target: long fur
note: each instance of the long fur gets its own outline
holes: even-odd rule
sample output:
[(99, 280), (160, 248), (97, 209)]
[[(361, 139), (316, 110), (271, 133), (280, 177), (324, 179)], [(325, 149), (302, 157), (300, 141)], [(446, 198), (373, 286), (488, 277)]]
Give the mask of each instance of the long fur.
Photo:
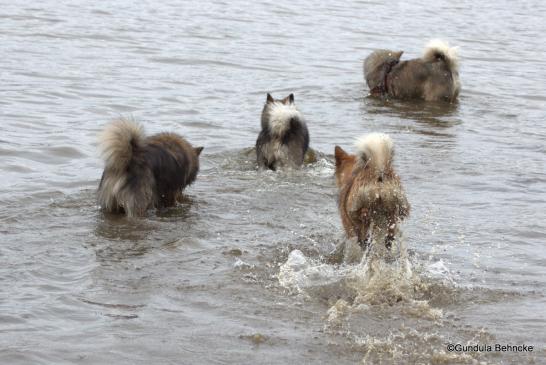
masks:
[(436, 39), (430, 41), (426, 46), (422, 57), (424, 61), (432, 63), (439, 59), (443, 60), (447, 65), (452, 77), (453, 87), (454, 93), (458, 94), (461, 87), (459, 76), (459, 62), (458, 51), (459, 47), (449, 47), (449, 43)]
[(194, 148), (182, 137), (173, 133), (162, 133), (146, 137), (141, 124), (125, 119), (119, 119), (108, 125), (101, 134), (99, 138), (99, 147), (101, 155), (105, 162), (105, 167), (98, 190), (98, 203), (107, 212), (124, 212), (130, 217), (143, 215), (147, 209), (155, 207), (166, 207), (173, 206), (184, 188), (195, 180), (199, 167), (198, 157), (203, 148)]
[(379, 94), (385, 92), (385, 78), (392, 68), (394, 66), (398, 63), (403, 52), (402, 51), (396, 52), (394, 51), (381, 49), (373, 51), (364, 61), (364, 73), (365, 79), (372, 93)]
[(400, 99), (423, 99), (427, 101), (453, 101), (457, 98), (460, 91), (460, 83), (458, 69), (457, 47), (451, 47), (445, 42), (438, 40), (433, 40), (428, 43), (421, 58), (399, 61), (403, 51), (377, 50), (371, 53), (364, 61), (364, 76), (372, 95), (379, 96), (387, 96)]
[(141, 146), (145, 137), (142, 126), (136, 122), (125, 119), (120, 119), (108, 125), (102, 132), (99, 137), (99, 148), (101, 156), (105, 162), (105, 167), (118, 171), (124, 170), (130, 162), (133, 155), (133, 148)]
[(262, 129), (257, 139), (256, 144), (257, 162), (260, 167), (267, 168), (274, 170), (284, 167), (297, 168), (303, 164), (304, 157), (309, 145), (309, 135), (307, 127), (303, 117), (299, 110), (295, 106), (293, 93), (281, 100), (275, 100), (268, 94), (267, 99), (262, 112), (261, 123)]
[(443, 58), (448, 64), (450, 70), (458, 72), (458, 66), (459, 62), (458, 53), (458, 47), (449, 47), (448, 43), (442, 40), (435, 39), (428, 42), (426, 46), (422, 57), (425, 62), (434, 62), (439, 58)]
[(394, 153), (394, 146), (391, 138), (387, 135), (383, 133), (371, 133), (357, 139), (355, 146), (357, 150), (357, 153), (360, 157), (360, 161), (364, 161), (368, 164), (382, 173), (390, 166)]
[(398, 222), (404, 219), (409, 213), (410, 207), (398, 176), (393, 169), (392, 162), (394, 155), (393, 143), (389, 136), (381, 133), (373, 133), (357, 139), (356, 146), (357, 151), (355, 155), (348, 154), (337, 145), (335, 150), (336, 164), (336, 181), (340, 190), (339, 203), (340, 215), (348, 238), (356, 237), (361, 245), (366, 245), (369, 240), (378, 237), (386, 237), (385, 245), (389, 246), (396, 233)]
[(304, 119), (301, 114), (297, 109), (295, 104), (284, 104), (280, 101), (276, 101), (270, 105), (269, 112), (269, 117), (267, 123), (267, 127), (272, 135), (277, 137), (282, 138), (290, 128), (291, 120), (294, 119), (300, 122)]

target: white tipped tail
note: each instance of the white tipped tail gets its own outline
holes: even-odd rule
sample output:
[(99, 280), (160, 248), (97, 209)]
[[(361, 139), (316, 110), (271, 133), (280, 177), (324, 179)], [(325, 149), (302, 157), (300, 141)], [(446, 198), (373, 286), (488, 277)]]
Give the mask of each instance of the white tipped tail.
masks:
[(426, 61), (435, 61), (440, 55), (445, 60), (449, 67), (452, 72), (458, 72), (458, 65), (459, 61), (458, 56), (458, 47), (449, 47), (448, 43), (444, 41), (438, 39), (429, 41), (424, 50), (423, 59)]
[(295, 118), (301, 121), (302, 116), (293, 103), (287, 104), (280, 102), (276, 102), (270, 105), (270, 109), (269, 128), (272, 134), (279, 136), (283, 136), (290, 128), (291, 119)]
[(133, 149), (141, 145), (144, 138), (144, 134), (142, 126), (135, 122), (122, 118), (111, 123), (103, 130), (99, 137), (99, 147), (101, 156), (105, 162), (106, 167), (120, 171), (126, 168), (130, 162), (133, 155)]
[(365, 161), (372, 164), (383, 172), (388, 166), (392, 160), (394, 153), (394, 147), (392, 139), (387, 134), (381, 133), (371, 133), (358, 138), (356, 142), (357, 154)]

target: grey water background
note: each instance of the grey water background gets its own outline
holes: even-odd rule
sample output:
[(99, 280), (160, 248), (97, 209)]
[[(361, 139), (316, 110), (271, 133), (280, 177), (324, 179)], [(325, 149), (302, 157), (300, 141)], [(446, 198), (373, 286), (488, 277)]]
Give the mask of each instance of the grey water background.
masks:
[[(540, 1), (449, 1), (387, 2), (341, 1), (318, 3), (300, 1), (250, 2), (238, 1), (88, 2), (0, 1), (0, 364), (114, 363), (119, 364), (172, 364), (249, 363), (255, 364), (376, 363), (539, 363), (546, 361), (544, 342), (546, 335), (546, 248), (546, 118), (545, 3)], [(307, 295), (295, 294), (278, 284), (278, 269), (295, 247), (319, 262), (343, 235), (336, 206), (332, 156), (335, 143), (350, 149), (356, 136), (375, 130), (390, 134), (396, 145), (396, 165), (414, 210), (402, 230), (414, 266), (424, 277), (433, 272), (432, 287), (419, 298), (444, 312), (440, 320), (405, 312), (403, 306), (375, 303), (370, 311), (353, 313), (341, 329), (334, 329), (324, 317), (337, 298), (352, 295), (327, 286)], [(137, 220), (101, 214), (94, 198), (102, 167), (96, 148), (97, 135), (107, 122), (121, 115), (141, 120), (147, 132), (176, 131), (204, 149), (200, 176), (187, 191), (187, 203)], [(438, 37), (460, 47), (462, 91), (458, 105), (407, 103), (369, 99), (362, 75), (362, 59), (375, 48), (402, 49), (406, 58), (419, 57), (427, 40)], [(321, 154), (318, 162), (293, 173), (257, 172), (251, 148), (259, 131), (259, 116), (267, 91), (280, 98), (292, 92), (309, 125), (312, 146)], [(502, 343), (535, 345), (532, 354), (445, 354), (445, 343)]]

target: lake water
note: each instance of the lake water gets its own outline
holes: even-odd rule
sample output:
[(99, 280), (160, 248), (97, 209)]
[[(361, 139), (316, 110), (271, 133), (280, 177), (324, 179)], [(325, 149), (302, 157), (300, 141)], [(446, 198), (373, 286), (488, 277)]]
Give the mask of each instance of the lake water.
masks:
[[(546, 21), (546, 3), (539, 1), (324, 2), (284, 1), (253, 3), (242, 1), (84, 2), (0, 1), (0, 297), (0, 364), (356, 364), (452, 364), (537, 364), (546, 362), (546, 226)], [(97, 134), (107, 122), (122, 115), (141, 121), (148, 133), (176, 131), (204, 149), (198, 181), (187, 190), (187, 201), (174, 208), (133, 220), (101, 213), (94, 197), (103, 166), (97, 152)], [(344, 236), (337, 211), (332, 150), (337, 143), (350, 151), (355, 137), (373, 131), (389, 133), (396, 144), (396, 167), (406, 189), (413, 211), (402, 227), (399, 258), (392, 262), (370, 260), (359, 265), (329, 265), (323, 259)], [(460, 48), (462, 91), (457, 105), (394, 102), (370, 99), (363, 81), (362, 60), (375, 48), (404, 49), (404, 59), (418, 57), (430, 38), (441, 38)], [(297, 172), (257, 172), (252, 149), (260, 127), (260, 114), (267, 91), (280, 98), (294, 91), (296, 103), (308, 121), (312, 147), (320, 153), (318, 161)], [(447, 352), (447, 343), (466, 345), (523, 344), (535, 346), (533, 353)]]

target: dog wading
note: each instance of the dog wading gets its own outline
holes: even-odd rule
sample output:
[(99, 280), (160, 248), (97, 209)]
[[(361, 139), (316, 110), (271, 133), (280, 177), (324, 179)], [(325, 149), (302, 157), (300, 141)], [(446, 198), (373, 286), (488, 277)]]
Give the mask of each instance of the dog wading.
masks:
[(257, 162), (260, 167), (276, 170), (283, 167), (294, 168), (300, 167), (303, 163), (305, 154), (309, 145), (309, 133), (303, 117), (294, 104), (294, 95), (292, 94), (281, 100), (276, 100), (269, 94), (267, 94), (267, 99), (262, 112), (261, 121), (261, 125), (262, 129), (257, 139), (256, 144)]
[(105, 162), (105, 167), (98, 190), (98, 203), (107, 212), (124, 212), (129, 216), (142, 216), (147, 209), (173, 206), (184, 188), (195, 180), (199, 169), (199, 156), (204, 147), (194, 148), (182, 137), (174, 133), (161, 133), (146, 137), (140, 124), (124, 119), (120, 119), (113, 122), (106, 127), (100, 136), (99, 145), (101, 155)]
[(362, 247), (366, 246), (370, 240), (384, 238), (386, 246), (389, 248), (397, 230), (397, 224), (409, 214), (410, 207), (400, 181), (392, 166), (392, 161), (394, 153), (393, 143), (389, 136), (381, 133), (373, 133), (362, 137), (356, 142), (357, 151), (356, 155), (348, 154), (340, 146), (335, 147), (336, 172), (336, 184), (339, 189), (339, 209), (343, 226), (348, 238), (356, 238)]
[(452, 102), (457, 99), (460, 89), (458, 69), (457, 47), (449, 47), (447, 43), (437, 40), (433, 40), (427, 45), (422, 58), (400, 61), (403, 51), (377, 50), (370, 54), (364, 61), (364, 75), (372, 96), (386, 96), (401, 99), (423, 99), (427, 101), (445, 101)]

